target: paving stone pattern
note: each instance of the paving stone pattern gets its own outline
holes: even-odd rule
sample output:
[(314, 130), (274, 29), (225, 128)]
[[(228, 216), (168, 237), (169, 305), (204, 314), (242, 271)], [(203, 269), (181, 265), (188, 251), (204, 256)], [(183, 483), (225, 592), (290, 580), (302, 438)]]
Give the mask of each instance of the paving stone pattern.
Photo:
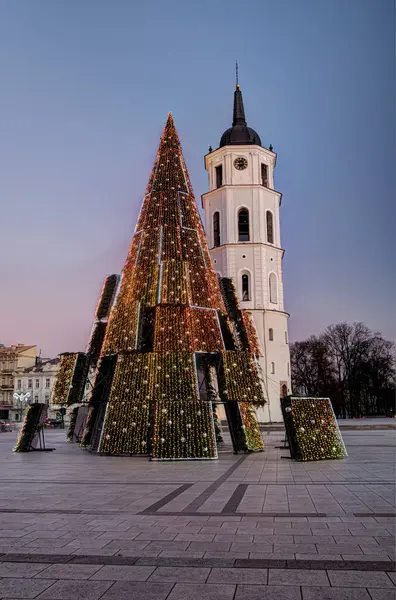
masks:
[(49, 432), (47, 444), (57, 448), (53, 453), (11, 454), (14, 434), (0, 433), (0, 470), (2, 477), (0, 492), (0, 599), (36, 598), (50, 600), (84, 599), (207, 600), (295, 600), (396, 600), (396, 579), (394, 566), (396, 517), (394, 479), (395, 431), (343, 431), (349, 456), (346, 460), (311, 463), (297, 463), (280, 459), (287, 453), (280, 448), (283, 432), (265, 433), (266, 453), (238, 456), (223, 452), (218, 461), (155, 463), (140, 459), (98, 457), (65, 442), (63, 432)]

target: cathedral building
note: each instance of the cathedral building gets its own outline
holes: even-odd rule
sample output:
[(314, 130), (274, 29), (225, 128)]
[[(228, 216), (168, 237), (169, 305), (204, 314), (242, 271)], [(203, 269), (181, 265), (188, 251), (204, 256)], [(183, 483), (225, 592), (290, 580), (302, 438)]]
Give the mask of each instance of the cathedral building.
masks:
[(275, 189), (274, 174), (277, 156), (270, 145), (268, 149), (262, 145), (260, 137), (255, 130), (247, 126), (241, 89), (238, 83), (234, 94), (233, 125), (221, 135), (219, 147), (205, 156), (205, 167), (208, 173), (209, 191), (201, 196), (205, 215), (205, 226), (208, 244), (216, 271), (220, 276), (233, 279), (243, 309), (248, 309), (253, 315), (263, 352), (260, 362), (266, 394), (268, 401), (264, 408), (258, 410), (258, 420), (266, 422), (281, 422), (280, 397), (291, 393), (290, 358), (288, 339), (288, 321), (289, 313), (285, 312), (282, 275), (282, 265), (284, 250), (281, 245), (280, 226), (280, 209), (282, 194)]

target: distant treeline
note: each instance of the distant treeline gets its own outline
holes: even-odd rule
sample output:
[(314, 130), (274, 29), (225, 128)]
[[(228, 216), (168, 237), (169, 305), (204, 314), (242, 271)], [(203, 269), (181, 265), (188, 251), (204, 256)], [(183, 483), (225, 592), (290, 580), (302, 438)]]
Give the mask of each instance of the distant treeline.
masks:
[(391, 415), (395, 413), (396, 394), (395, 389), (396, 374), (395, 363), (395, 346), (393, 342), (385, 340), (379, 333), (373, 332), (362, 323), (342, 323), (330, 326), (322, 333), (291, 345), (292, 385), (294, 395), (330, 397), (337, 418), (352, 418), (370, 415)]

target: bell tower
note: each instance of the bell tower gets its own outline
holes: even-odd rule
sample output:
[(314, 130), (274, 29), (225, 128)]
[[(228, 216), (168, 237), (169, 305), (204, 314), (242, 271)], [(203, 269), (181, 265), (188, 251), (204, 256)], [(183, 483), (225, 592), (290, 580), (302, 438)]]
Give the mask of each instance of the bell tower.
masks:
[(209, 191), (202, 196), (208, 245), (213, 259), (215, 269), (220, 276), (233, 278), (242, 308), (251, 311), (256, 325), (264, 356), (260, 359), (267, 403), (257, 414), (261, 422), (281, 422), (280, 397), (291, 393), (290, 372), (290, 358), (287, 327), (289, 314), (284, 310), (284, 301), (282, 275), (282, 263), (284, 252), (281, 245), (279, 216), (282, 194), (274, 189), (274, 171), (277, 156), (271, 147), (265, 148), (255, 130), (247, 126), (241, 89), (237, 81), (234, 97), (233, 119), (232, 126), (223, 133), (218, 148), (205, 156), (205, 168), (208, 173)]

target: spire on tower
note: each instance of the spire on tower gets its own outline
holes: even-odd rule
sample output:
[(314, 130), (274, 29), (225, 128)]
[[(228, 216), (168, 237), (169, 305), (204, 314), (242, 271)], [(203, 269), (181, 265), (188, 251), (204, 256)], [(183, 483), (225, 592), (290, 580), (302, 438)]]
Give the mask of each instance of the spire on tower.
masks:
[(239, 84), (237, 84), (236, 89), (234, 93), (234, 98), (233, 121), (233, 128), (237, 125), (242, 125), (246, 127), (246, 122), (244, 108), (242, 93)]
[(244, 125), (246, 128), (246, 124), (245, 115), (243, 101), (242, 93), (240, 89), (239, 80), (239, 73), (238, 62), (236, 62), (236, 89), (234, 93), (234, 98), (233, 121), (233, 128), (237, 125)]
[(242, 93), (239, 83), (239, 69), (238, 62), (236, 62), (236, 87), (234, 94), (233, 118), (232, 127), (226, 130), (222, 136), (220, 142), (220, 147), (231, 145), (248, 145), (253, 144), (261, 146), (261, 141), (259, 136), (255, 130), (247, 126), (244, 108)]

